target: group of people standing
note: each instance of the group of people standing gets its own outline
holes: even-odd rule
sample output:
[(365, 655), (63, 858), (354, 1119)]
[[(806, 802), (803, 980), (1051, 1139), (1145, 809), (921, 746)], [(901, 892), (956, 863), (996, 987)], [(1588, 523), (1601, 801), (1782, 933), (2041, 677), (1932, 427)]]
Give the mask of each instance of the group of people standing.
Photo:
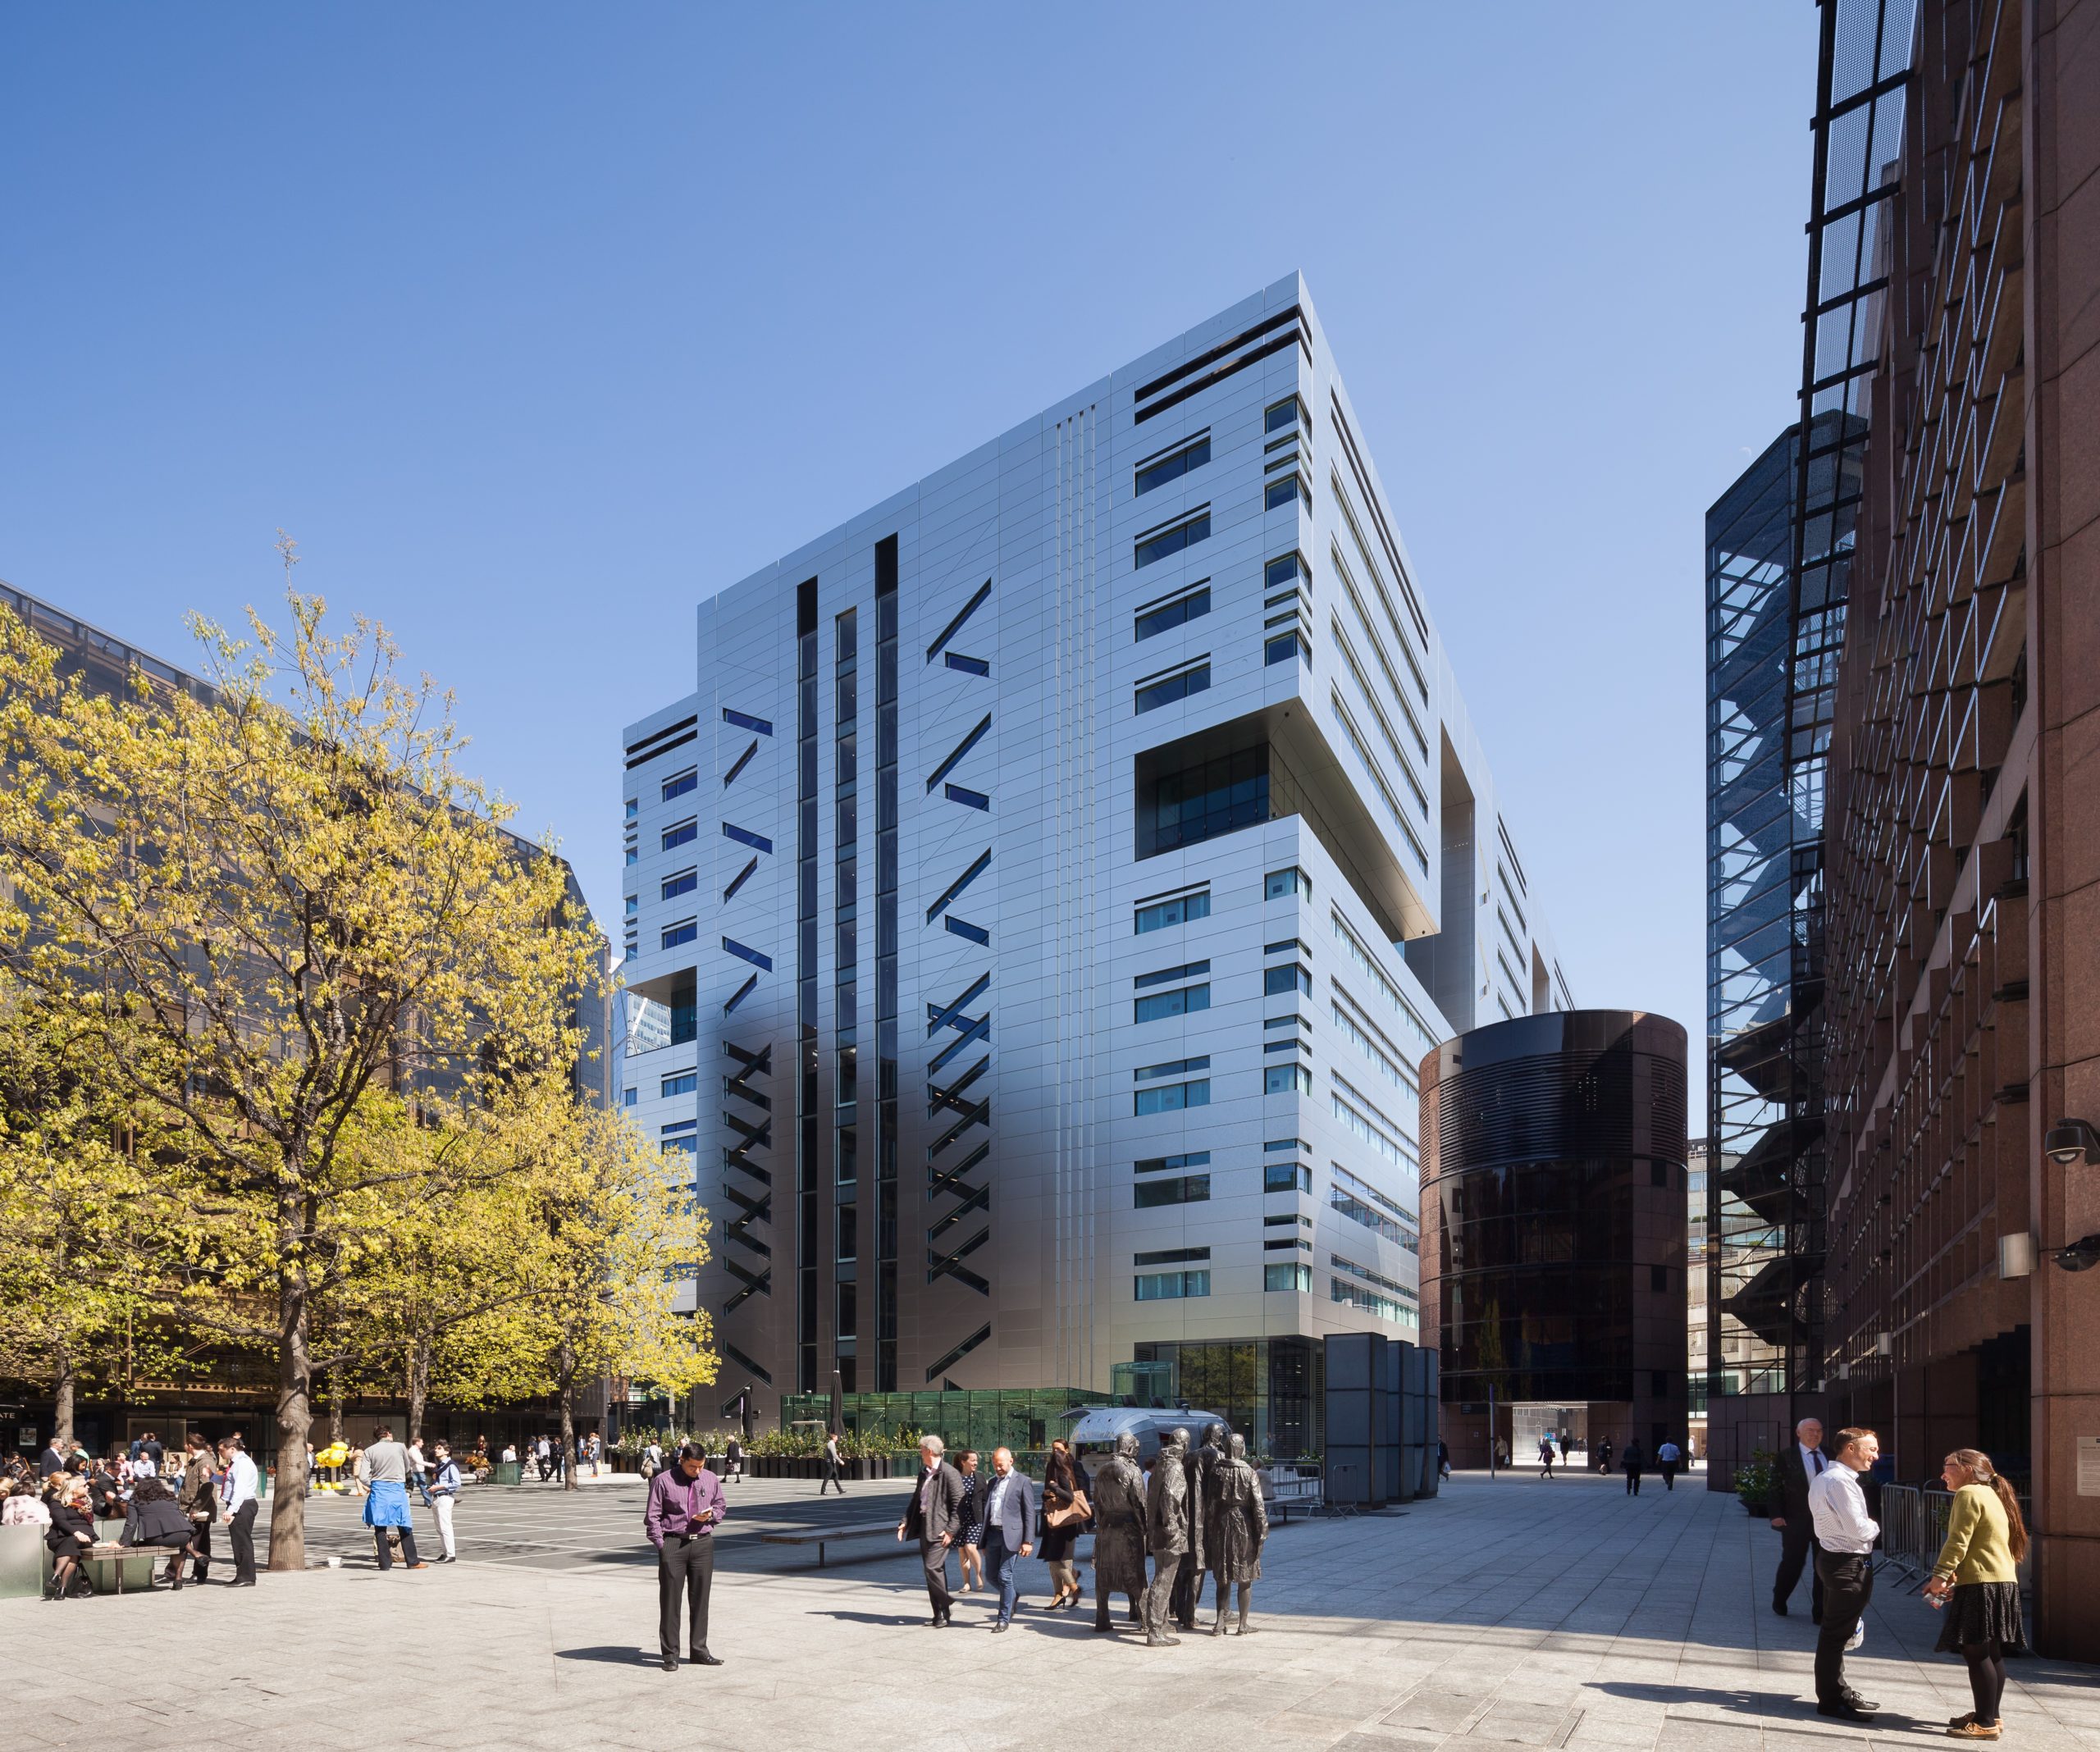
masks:
[[(1065, 1442), (1055, 1443), (1044, 1469), (1043, 1558), (1051, 1568), (1054, 1591), (1050, 1610), (1072, 1609), (1083, 1594), (1074, 1558), (1078, 1533), (1089, 1525), (1095, 1534), (1095, 1631), (1112, 1631), (1111, 1595), (1125, 1595), (1130, 1622), (1142, 1626), (1148, 1647), (1174, 1645), (1173, 1627), (1194, 1631), (1205, 1572), (1217, 1578), (1217, 1603), (1212, 1635), (1226, 1635), (1229, 1599), (1236, 1588), (1239, 1632), (1249, 1633), (1251, 1593), (1268, 1526), (1258, 1475), (1246, 1460), (1244, 1439), (1215, 1421), (1204, 1426), (1203, 1446), (1192, 1450), (1187, 1430), (1170, 1430), (1149, 1468), (1139, 1468), (1138, 1437), (1125, 1432), (1092, 1475)], [(952, 1597), (947, 1581), (947, 1555), (961, 1548), (966, 1589), (973, 1572), (999, 1594), (993, 1631), (1008, 1629), (1018, 1605), (1016, 1561), (1034, 1554), (1037, 1507), (1033, 1482), (1016, 1470), (1008, 1449), (996, 1449), (988, 1481), (975, 1472), (975, 1455), (965, 1453), (961, 1468), (947, 1462), (941, 1439), (929, 1435), (920, 1444), (922, 1467), (897, 1535), (920, 1543), (934, 1628), (952, 1623)]]
[(201, 1584), (208, 1577), (214, 1526), (226, 1529), (235, 1570), (233, 1585), (253, 1585), (257, 1579), (253, 1530), (258, 1507), (259, 1472), (238, 1435), (225, 1438), (214, 1447), (194, 1431), (186, 1437), (179, 1471), (168, 1462), (166, 1449), (151, 1434), (141, 1438), (139, 1454), (115, 1454), (98, 1466), (81, 1452), (65, 1455), (55, 1438), (39, 1458), (36, 1479), (25, 1476), (11, 1481), (0, 1515), (7, 1523), (45, 1526), (44, 1543), (52, 1555), (52, 1576), (44, 1598), (57, 1601), (89, 1592), (84, 1563), (96, 1544), (96, 1522), (123, 1517), (121, 1544), (137, 1550), (166, 1550), (169, 1556), (158, 1580), (173, 1591), (182, 1588), (186, 1576)]
[[(1875, 1721), (1879, 1705), (1856, 1691), (1845, 1676), (1843, 1655), (1862, 1641), (1861, 1619), (1872, 1596), (1874, 1576), (1872, 1554), (1881, 1530), (1869, 1510), (1860, 1481), (1879, 1458), (1878, 1435), (1869, 1429), (1839, 1430), (1826, 1452), (1821, 1421), (1810, 1417), (1797, 1424), (1793, 1443), (1775, 1462), (1778, 1512), (1770, 1522), (1783, 1535), (1782, 1557), (1775, 1575), (1773, 1610), (1784, 1617), (1804, 1569), (1812, 1567), (1811, 1613), (1819, 1628), (1814, 1666), (1818, 1713), (1861, 1724)], [(1946, 1456), (1940, 1476), (1952, 1496), (1947, 1535), (1923, 1592), (1945, 1615), (1935, 1648), (1961, 1655), (1968, 1669), (1973, 1708), (1948, 1722), (1950, 1736), (1973, 1740), (2001, 1739), (2005, 1653), (2025, 1640), (2016, 1568), (2029, 1542), (2016, 1492), (1984, 1452), (1962, 1448)]]

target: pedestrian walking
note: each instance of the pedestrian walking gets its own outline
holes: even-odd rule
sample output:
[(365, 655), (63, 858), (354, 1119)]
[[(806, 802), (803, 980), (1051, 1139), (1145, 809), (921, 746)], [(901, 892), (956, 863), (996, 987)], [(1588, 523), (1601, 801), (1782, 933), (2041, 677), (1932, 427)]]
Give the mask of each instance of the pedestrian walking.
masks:
[(1646, 1456), (1637, 1437), (1629, 1440), (1622, 1457), (1621, 1466), (1626, 1476), (1626, 1494), (1637, 1497), (1640, 1493), (1641, 1477), (1646, 1462)]
[[(216, 1505), (216, 1483), (212, 1457), (200, 1433), (192, 1430), (185, 1437), (185, 1462), (176, 1491), (176, 1506), (191, 1525), (194, 1553), (191, 1578), (201, 1585), (208, 1580), (211, 1554), (211, 1536)], [(172, 1581), (181, 1567), (180, 1557), (171, 1567), (169, 1579)]]
[(449, 1444), (441, 1439), (434, 1444), (434, 1474), (424, 1495), (431, 1509), (442, 1549), (434, 1561), (442, 1563), (457, 1561), (454, 1517), (462, 1481), (462, 1471), (450, 1453)]
[(1037, 1506), (1032, 1481), (1015, 1469), (1011, 1450), (1001, 1446), (993, 1454), (993, 1477), (986, 1496), (984, 1537), (982, 1549), (988, 1584), (998, 1590), (998, 1608), (993, 1631), (1007, 1630), (1017, 1604), (1017, 1560), (1032, 1554)]
[(744, 1449), (739, 1436), (733, 1434), (728, 1439), (725, 1449), (725, 1466), (730, 1479), (741, 1480), (744, 1476)]
[(2016, 1566), (2026, 1554), (2029, 1540), (2016, 1493), (1985, 1453), (1965, 1448), (1947, 1456), (1941, 1476), (1952, 1494), (1947, 1535), (1924, 1592), (1945, 1612), (1936, 1649), (1960, 1654), (1967, 1666), (1974, 1708), (1949, 1723), (1952, 1737), (1996, 1741), (2002, 1733), (2000, 1707), (2006, 1681), (2004, 1653), (2025, 1642)]
[(975, 1450), (964, 1450), (955, 1463), (964, 1483), (964, 1494), (957, 1512), (961, 1531), (958, 1547), (962, 1591), (976, 1591), (984, 1585), (981, 1549), (984, 1536), (985, 1477), (979, 1473), (979, 1458)]
[(1614, 1448), (1608, 1438), (1600, 1442), (1597, 1451), (1597, 1469), (1600, 1473), (1608, 1475), (1612, 1467)]
[(709, 1649), (709, 1610), (715, 1555), (714, 1533), (727, 1514), (719, 1478), (706, 1467), (702, 1446), (688, 1442), (679, 1448), (675, 1462), (651, 1481), (645, 1513), (645, 1534), (657, 1550), (660, 1605), (660, 1648), (664, 1671), (676, 1672), (678, 1663), (682, 1595), (687, 1608), (687, 1649), (692, 1664), (713, 1667), (724, 1663)]
[(900, 1542), (911, 1536), (919, 1542), (932, 1613), (931, 1627), (946, 1627), (951, 1622), (952, 1598), (947, 1584), (947, 1556), (961, 1531), (959, 1513), (963, 1492), (961, 1476), (943, 1458), (944, 1444), (939, 1436), (929, 1435), (922, 1439), (919, 1450), (923, 1467), (896, 1535)]
[(416, 1492), (427, 1508), (431, 1501), (427, 1481), (430, 1467), (425, 1453), (422, 1439), (418, 1435), (408, 1444), (408, 1488)]
[(218, 1449), (220, 1471), (216, 1489), (222, 1525), (227, 1526), (235, 1574), (233, 1586), (254, 1586), (257, 1581), (253, 1530), (259, 1506), (258, 1469), (237, 1435), (222, 1439)]
[(1537, 1453), (1541, 1464), (1541, 1479), (1551, 1480), (1555, 1456), (1554, 1444), (1550, 1435), (1541, 1435)]
[(1075, 1608), (1082, 1596), (1074, 1560), (1079, 1533), (1092, 1512), (1080, 1482), (1080, 1475), (1066, 1440), (1055, 1439), (1045, 1466), (1043, 1489), (1044, 1531), (1039, 1554), (1050, 1572), (1054, 1594), (1048, 1609), (1054, 1611)]
[(1451, 1465), (1448, 1444), (1440, 1438), (1437, 1444), (1437, 1468), (1440, 1480), (1448, 1481), (1451, 1476)]
[(548, 1436), (543, 1434), (537, 1439), (536, 1448), (536, 1459), (540, 1481), (544, 1484), (548, 1481), (551, 1472), (553, 1458), (552, 1444)]
[(1673, 1441), (1667, 1440), (1659, 1445), (1656, 1452), (1657, 1467), (1665, 1484), (1666, 1491), (1673, 1492), (1673, 1481), (1682, 1458), (1682, 1449)]
[(363, 1524), (372, 1530), (378, 1567), (384, 1572), (393, 1567), (389, 1533), (399, 1533), (405, 1567), (413, 1571), (431, 1567), (418, 1557), (407, 1489), (409, 1474), (409, 1450), (394, 1438), (390, 1426), (381, 1425), (366, 1452), (372, 1482), (363, 1513)]
[(657, 1439), (653, 1436), (642, 1449), (640, 1460), (640, 1471), (645, 1483), (653, 1479), (656, 1473), (663, 1469), (664, 1450)]
[(834, 1431), (827, 1435), (823, 1449), (823, 1476), (819, 1489), (819, 1497), (829, 1489), (836, 1489), (842, 1497), (844, 1494), (842, 1484), (842, 1460), (838, 1435)]
[(1824, 1584), (1811, 1562), (1815, 1544), (1809, 1495), (1813, 1481), (1832, 1463), (1823, 1450), (1824, 1427), (1818, 1418), (1806, 1417), (1796, 1423), (1794, 1442), (1776, 1458), (1774, 1471), (1780, 1512), (1770, 1517), (1770, 1525), (1783, 1534), (1782, 1555), (1775, 1575), (1772, 1609), (1779, 1616), (1787, 1616), (1788, 1603), (1805, 1567), (1810, 1569), (1812, 1622), (1819, 1625), (1824, 1618)]
[(1500, 1468), (1506, 1469), (1510, 1466), (1511, 1451), (1508, 1439), (1498, 1436), (1495, 1440), (1494, 1449), (1496, 1463)]
[(1810, 1490), (1810, 1508), (1816, 1550), (1815, 1561), (1824, 1591), (1824, 1607), (1815, 1661), (1815, 1679), (1819, 1715), (1857, 1722), (1872, 1721), (1878, 1705), (1862, 1698), (1845, 1679), (1842, 1658), (1871, 1598), (1874, 1579), (1871, 1552), (1880, 1530), (1869, 1514), (1859, 1478), (1871, 1468), (1879, 1454), (1878, 1436), (1871, 1430), (1853, 1428), (1839, 1430), (1831, 1463), (1816, 1477)]

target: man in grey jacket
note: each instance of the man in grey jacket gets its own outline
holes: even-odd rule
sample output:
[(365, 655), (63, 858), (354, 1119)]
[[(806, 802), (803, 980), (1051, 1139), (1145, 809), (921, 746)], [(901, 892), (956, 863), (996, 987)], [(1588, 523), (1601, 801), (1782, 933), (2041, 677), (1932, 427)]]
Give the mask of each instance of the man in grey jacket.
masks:
[(985, 1499), (984, 1537), (982, 1549), (986, 1577), (998, 1588), (999, 1604), (994, 1631), (1007, 1629), (1017, 1602), (1016, 1559), (1032, 1554), (1036, 1508), (1032, 1481), (1015, 1469), (1011, 1450), (1001, 1446), (993, 1455), (994, 1476)]
[(946, 1581), (947, 1553), (961, 1536), (959, 1512), (965, 1490), (962, 1476), (944, 1460), (944, 1442), (938, 1435), (928, 1435), (920, 1441), (921, 1468), (896, 1535), (900, 1541), (912, 1536), (919, 1541), (932, 1610), (931, 1627), (945, 1627), (950, 1622), (952, 1596)]

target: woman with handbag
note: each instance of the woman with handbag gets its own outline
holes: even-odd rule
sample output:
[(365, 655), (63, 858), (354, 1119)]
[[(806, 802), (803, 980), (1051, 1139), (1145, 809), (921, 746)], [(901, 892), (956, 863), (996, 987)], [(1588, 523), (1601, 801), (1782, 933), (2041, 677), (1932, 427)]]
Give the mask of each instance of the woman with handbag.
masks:
[(1044, 1468), (1044, 1535), (1039, 1554), (1048, 1567), (1054, 1589), (1048, 1610), (1071, 1609), (1080, 1603), (1081, 1591), (1073, 1559), (1079, 1531), (1092, 1512), (1080, 1482), (1080, 1476), (1066, 1442), (1056, 1440)]

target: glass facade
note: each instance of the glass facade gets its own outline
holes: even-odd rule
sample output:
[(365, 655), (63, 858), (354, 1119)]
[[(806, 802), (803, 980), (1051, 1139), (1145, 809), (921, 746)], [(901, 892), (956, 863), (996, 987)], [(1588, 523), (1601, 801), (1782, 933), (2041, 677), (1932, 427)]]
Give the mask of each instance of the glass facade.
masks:
[(1290, 1336), (1226, 1342), (1162, 1342), (1137, 1344), (1134, 1362), (1173, 1366), (1179, 1401), (1198, 1410), (1219, 1412), (1247, 1439), (1249, 1454), (1286, 1458), (1321, 1451), (1321, 1410), (1324, 1383), (1323, 1353), (1318, 1339)]

